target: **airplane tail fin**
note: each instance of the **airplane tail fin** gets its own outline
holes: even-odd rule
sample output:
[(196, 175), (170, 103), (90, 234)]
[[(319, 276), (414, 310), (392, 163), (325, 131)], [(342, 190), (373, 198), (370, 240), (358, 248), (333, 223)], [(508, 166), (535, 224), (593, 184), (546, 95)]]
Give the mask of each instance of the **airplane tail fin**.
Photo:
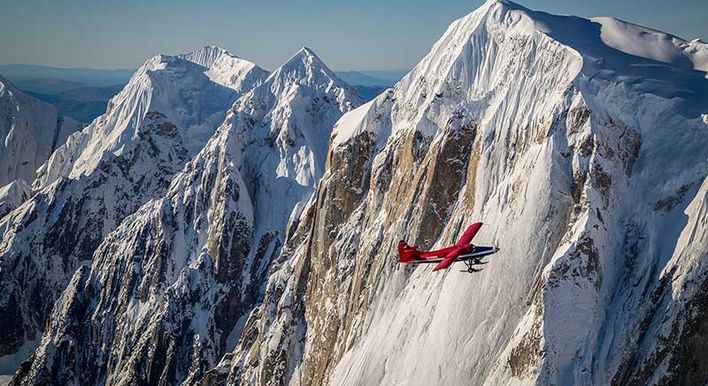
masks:
[(419, 254), (417, 248), (409, 246), (405, 241), (399, 241), (398, 247), (399, 257), (399, 262), (404, 263), (419, 259)]

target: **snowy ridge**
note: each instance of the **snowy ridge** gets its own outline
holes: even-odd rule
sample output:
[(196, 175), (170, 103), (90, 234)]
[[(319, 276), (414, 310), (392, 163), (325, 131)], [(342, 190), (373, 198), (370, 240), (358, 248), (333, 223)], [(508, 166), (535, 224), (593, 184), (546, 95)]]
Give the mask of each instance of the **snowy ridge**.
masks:
[(148, 113), (143, 121), (139, 136), (126, 151), (119, 155), (107, 154), (93, 173), (74, 179), (61, 178), (49, 186), (33, 194), (0, 220), (0, 321), (5, 326), (0, 341), (0, 352), (2, 356), (15, 354), (27, 342), (37, 343), (54, 302), (78, 267), (91, 261), (93, 252), (105, 235), (142, 204), (165, 191), (172, 175), (185, 164), (188, 154), (177, 129), (159, 113)]
[[(280, 154), (276, 175), (294, 178), (300, 185), (312, 187), (322, 175), (324, 167), (324, 157), (315, 157), (314, 154), (325, 155), (327, 150), (327, 144), (331, 131), (331, 125), (343, 114), (362, 103), (355, 91), (343, 82), (309, 49), (304, 47), (270, 75), (261, 87), (257, 87), (238, 101), (237, 106), (253, 119), (266, 121), (261, 127), (255, 126), (243, 135), (260, 137), (273, 136)], [(293, 114), (294, 109), (304, 110), (306, 114)]]
[[(345, 112), (361, 103), (351, 89), (336, 78), (330, 78), (331, 71), (308, 50), (297, 55), (236, 103), (223, 123), (201, 151), (175, 176), (165, 196), (147, 203), (112, 232), (96, 250), (91, 267), (80, 268), (60, 300), (34, 358), (17, 376), (23, 384), (58, 383), (177, 383), (193, 384), (199, 382), (224, 354), (232, 349), (239, 337), (245, 318), (258, 300), (272, 260), (276, 256), (285, 240), (287, 221), (310, 197), (324, 164), (325, 151), (311, 147), (318, 135), (328, 139), (333, 123)], [(79, 358), (106, 359), (97, 366), (78, 373), (69, 372), (70, 365)], [(134, 370), (143, 366), (173, 369), (169, 372), (149, 373)], [(66, 351), (61, 342), (67, 338), (77, 342), (76, 348)], [(69, 331), (66, 323), (79, 323), (81, 328)], [(95, 344), (88, 336), (99, 336), (100, 343)], [(134, 339), (150, 335), (154, 339)]]
[(206, 68), (205, 74), (214, 82), (230, 88), (242, 93), (253, 88), (264, 80), (268, 75), (267, 71), (262, 69), (253, 63), (237, 57), (223, 49), (215, 46), (208, 46), (199, 50), (186, 54), (177, 55), (177, 57), (197, 64)]
[[(381, 122), (381, 119), (390, 116), (390, 103), (393, 96), (393, 90), (389, 89), (371, 101), (352, 111), (344, 115), (335, 125), (330, 142), (330, 148), (335, 149), (340, 146), (346, 146), (347, 142), (353, 138), (361, 136), (365, 133), (369, 133), (378, 138), (387, 139), (390, 133), (381, 133), (381, 130), (390, 127), (390, 123)], [(389, 111), (384, 110), (388, 107)]]
[(598, 17), (589, 19), (601, 25), (600, 38), (608, 46), (628, 54), (671, 64), (675, 66), (704, 71), (708, 71), (708, 45), (698, 40), (689, 42), (671, 35), (658, 31), (653, 30), (634, 24), (610, 17)]
[(223, 60), (238, 62), (243, 62), (244, 65), (253, 64), (248, 62), (240, 60), (237, 56), (231, 54), (224, 49), (216, 46), (206, 46), (198, 50), (191, 52), (177, 55), (178, 58), (186, 60), (206, 68), (211, 69), (218, 66), (218, 63)]

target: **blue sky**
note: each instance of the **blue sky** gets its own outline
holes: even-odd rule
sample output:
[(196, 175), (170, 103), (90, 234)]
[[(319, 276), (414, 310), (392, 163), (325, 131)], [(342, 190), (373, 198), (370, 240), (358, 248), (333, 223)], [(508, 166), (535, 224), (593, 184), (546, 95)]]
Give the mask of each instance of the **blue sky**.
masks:
[[(215, 0), (211, 1), (161, 0), (146, 1), (128, 0), (111, 2), (91, 0), (62, 1), (52, 0), (0, 0), (0, 64), (26, 63), (68, 67), (135, 68), (147, 58), (159, 53), (175, 54), (210, 44), (222, 46), (234, 54), (254, 61), (266, 68), (273, 69), (303, 45), (310, 47), (331, 67), (338, 70), (359, 69), (389, 69), (410, 68), (425, 54), (451, 21), (470, 12), (481, 4), (482, 0), (363, 0), (355, 1), (295, 0), (287, 1)], [(519, 3), (529, 8), (560, 14), (572, 14), (582, 16), (613, 16), (690, 39), (699, 37), (705, 40), (708, 34), (708, 0), (669, 1), (665, 0), (520, 0)]]

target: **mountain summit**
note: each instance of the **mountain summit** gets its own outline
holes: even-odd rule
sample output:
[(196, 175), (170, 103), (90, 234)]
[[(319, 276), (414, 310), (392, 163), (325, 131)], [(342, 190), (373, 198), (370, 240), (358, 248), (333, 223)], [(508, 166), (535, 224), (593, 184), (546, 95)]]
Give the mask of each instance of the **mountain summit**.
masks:
[(304, 46), (274, 72), (276, 78), (290, 77), (292, 79), (299, 79), (306, 82), (316, 82), (318, 77), (326, 77), (332, 80), (338, 79), (334, 72), (330, 70), (312, 50)]
[(105, 154), (121, 151), (130, 145), (137, 136), (145, 115), (151, 112), (158, 112), (177, 127), (192, 156), (199, 151), (224, 117), (226, 111), (240, 95), (248, 91), (268, 77), (266, 72), (254, 64), (229, 54), (225, 50), (214, 47), (206, 47), (193, 52), (176, 56), (158, 55), (149, 59), (136, 72), (122, 91), (109, 101), (107, 112), (95, 120), (85, 129), (67, 142), (40, 170), (36, 188), (42, 188), (61, 176), (75, 177), (92, 172)]
[(206, 46), (191, 52), (177, 55), (180, 58), (210, 69), (218, 66), (221, 61), (227, 60), (236, 61), (236, 62), (240, 61), (245, 62), (242, 64), (250, 65), (254, 64), (241, 59), (234, 55), (233, 55), (223, 48), (212, 45), (210, 46)]
[(204, 67), (208, 70), (204, 73), (214, 82), (230, 88), (241, 94), (251, 89), (261, 82), (268, 75), (267, 71), (263, 70), (255, 64), (231, 54), (224, 49), (214, 46), (208, 46), (201, 49), (185, 54), (178, 55), (177, 57), (199, 65)]

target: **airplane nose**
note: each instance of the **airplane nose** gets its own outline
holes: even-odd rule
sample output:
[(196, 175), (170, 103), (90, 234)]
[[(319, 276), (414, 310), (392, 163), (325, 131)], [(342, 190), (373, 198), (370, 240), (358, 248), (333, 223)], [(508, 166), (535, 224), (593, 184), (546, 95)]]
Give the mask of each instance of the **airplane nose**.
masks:
[(494, 247), (494, 251), (495, 253), (499, 251), (501, 249), (498, 247)]

